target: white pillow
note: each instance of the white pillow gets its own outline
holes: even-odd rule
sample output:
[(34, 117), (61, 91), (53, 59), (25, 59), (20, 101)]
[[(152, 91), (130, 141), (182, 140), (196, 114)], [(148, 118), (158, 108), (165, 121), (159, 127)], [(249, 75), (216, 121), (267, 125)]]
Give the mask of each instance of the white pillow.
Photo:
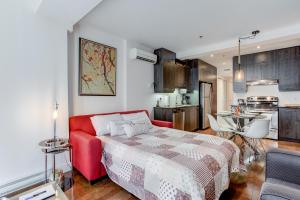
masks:
[(127, 121), (121, 120), (123, 121), (110, 121), (109, 125), (110, 127), (110, 135), (112, 136), (125, 135), (125, 131), (123, 125), (131, 123), (129, 122), (131, 121)]
[(123, 119), (126, 121), (142, 121), (146, 123), (148, 125), (149, 129), (153, 128), (153, 126), (151, 122), (151, 121), (146, 113), (147, 112), (137, 112), (139, 113), (126, 114), (122, 114)]
[(149, 127), (147, 123), (143, 121), (131, 121), (130, 123), (122, 125), (127, 136), (128, 137), (132, 137), (136, 135), (147, 133), (149, 132)]
[(109, 115), (97, 115), (90, 118), (93, 126), (98, 136), (105, 135), (110, 133), (110, 129), (109, 125), (110, 121), (121, 121), (122, 119), (121, 115), (119, 114), (113, 114)]

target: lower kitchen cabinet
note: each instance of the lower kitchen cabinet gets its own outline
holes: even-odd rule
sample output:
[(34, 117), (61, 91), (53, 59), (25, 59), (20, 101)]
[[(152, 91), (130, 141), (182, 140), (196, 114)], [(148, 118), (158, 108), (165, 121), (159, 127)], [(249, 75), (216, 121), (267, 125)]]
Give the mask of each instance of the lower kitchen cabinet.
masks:
[(279, 136), (279, 140), (291, 140), (300, 142), (300, 108), (280, 107), (282, 108), (279, 108), (279, 128), (278, 132)]
[(180, 129), (188, 131), (193, 131), (198, 129), (199, 127), (199, 106), (185, 106), (183, 107), (178, 107), (174, 108), (170, 107), (171, 108), (165, 107), (155, 107), (154, 110), (154, 119), (159, 120), (169, 121), (175, 123), (173, 124), (174, 128)]
[(199, 108), (198, 106), (194, 106), (192, 107), (188, 107), (184, 108), (185, 112), (185, 125), (184, 130), (189, 131), (193, 131), (199, 128)]

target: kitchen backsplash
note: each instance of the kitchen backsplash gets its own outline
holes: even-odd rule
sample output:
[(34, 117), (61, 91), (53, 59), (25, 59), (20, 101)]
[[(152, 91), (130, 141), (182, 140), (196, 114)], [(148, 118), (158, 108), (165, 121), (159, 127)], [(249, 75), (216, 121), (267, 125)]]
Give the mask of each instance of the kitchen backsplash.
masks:
[(299, 104), (300, 102), (300, 93), (299, 91), (291, 92), (280, 92), (278, 88), (278, 85), (263, 85), (259, 86), (248, 86), (248, 90), (247, 93), (234, 93), (233, 96), (233, 104), (237, 104), (237, 99), (242, 98), (244, 99), (249, 96), (275, 96), (279, 97), (279, 104), (280, 106), (284, 106), (286, 104)]
[[(159, 100), (160, 102), (160, 106), (163, 107), (168, 106), (172, 107), (176, 105), (176, 97), (177, 99), (177, 104), (181, 104), (182, 100), (182, 96), (179, 92), (179, 89), (174, 89), (176, 90), (172, 93), (156, 93), (155, 96), (156, 101)], [(198, 105), (198, 96), (199, 94), (197, 90), (196, 90), (192, 92), (194, 93), (188, 93), (185, 95), (190, 97), (190, 104), (194, 105)]]

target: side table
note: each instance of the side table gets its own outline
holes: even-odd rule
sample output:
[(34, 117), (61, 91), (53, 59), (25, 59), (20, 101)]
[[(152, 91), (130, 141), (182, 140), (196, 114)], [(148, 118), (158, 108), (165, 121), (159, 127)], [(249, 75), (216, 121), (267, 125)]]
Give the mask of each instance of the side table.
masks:
[(53, 167), (52, 171), (53, 175), (53, 181), (57, 180), (56, 179), (55, 175), (56, 173), (55, 168), (56, 170), (55, 156), (58, 154), (64, 153), (66, 151), (70, 151), (71, 147), (71, 146), (68, 139), (58, 138), (54, 139), (52, 139), (44, 140), (39, 143), (39, 147), (40, 146), (42, 151), (45, 155), (45, 183), (49, 182), (48, 181), (47, 173), (48, 169), (48, 162), (47, 164), (48, 159), (48, 155), (52, 155), (53, 157)]

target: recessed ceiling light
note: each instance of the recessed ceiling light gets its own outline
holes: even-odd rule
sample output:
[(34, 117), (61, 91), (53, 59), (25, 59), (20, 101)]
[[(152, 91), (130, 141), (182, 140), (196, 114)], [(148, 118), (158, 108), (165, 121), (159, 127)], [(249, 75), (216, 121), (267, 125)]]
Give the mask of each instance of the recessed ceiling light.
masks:
[(226, 62), (223, 62), (223, 65), (226, 65)]
[(257, 48), (258, 49), (262, 48), (258, 45)]
[(214, 54), (210, 54), (210, 57), (214, 57)]

